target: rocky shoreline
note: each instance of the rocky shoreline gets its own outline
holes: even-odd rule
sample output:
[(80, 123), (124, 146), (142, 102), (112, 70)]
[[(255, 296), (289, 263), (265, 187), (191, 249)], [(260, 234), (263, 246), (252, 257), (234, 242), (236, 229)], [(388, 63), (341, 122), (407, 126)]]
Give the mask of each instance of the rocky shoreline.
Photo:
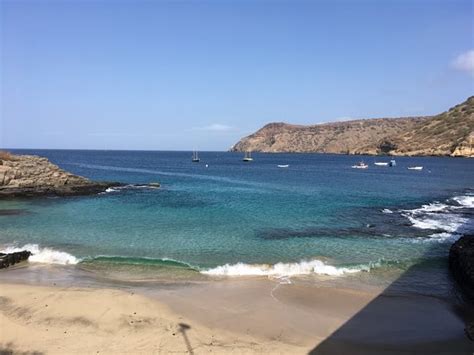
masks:
[(0, 152), (0, 198), (23, 197), (58, 196), (70, 196), (96, 194), (104, 191), (108, 188), (113, 187), (122, 186), (122, 183), (114, 182), (100, 182), (92, 181), (86, 178), (72, 174), (61, 169), (57, 165), (53, 164), (43, 157), (28, 155), (15, 155), (4, 152)]

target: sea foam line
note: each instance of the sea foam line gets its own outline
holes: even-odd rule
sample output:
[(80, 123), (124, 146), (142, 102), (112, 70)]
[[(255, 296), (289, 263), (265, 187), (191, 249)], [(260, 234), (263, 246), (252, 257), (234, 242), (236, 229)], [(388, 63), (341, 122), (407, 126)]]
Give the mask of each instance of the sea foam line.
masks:
[(135, 172), (149, 174), (176, 177), (192, 178), (204, 180), (208, 180), (227, 183), (261, 187), (261, 184), (253, 182), (242, 180), (210, 175), (196, 174), (185, 173), (175, 172), (169, 172), (160, 170), (156, 170), (140, 168), (131, 168), (111, 166), (104, 165), (86, 164), (78, 163), (80, 164), (73, 164), (83, 168), (112, 171)]

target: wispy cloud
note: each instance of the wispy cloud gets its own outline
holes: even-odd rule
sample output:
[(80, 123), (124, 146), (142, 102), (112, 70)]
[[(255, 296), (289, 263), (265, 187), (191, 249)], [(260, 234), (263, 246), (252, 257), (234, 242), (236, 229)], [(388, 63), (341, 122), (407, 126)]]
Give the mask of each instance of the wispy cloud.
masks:
[(355, 120), (356, 118), (348, 116), (340, 116), (342, 117), (338, 117), (325, 121), (314, 122), (316, 123), (314, 124), (325, 124), (330, 123), (341, 122)]
[(451, 64), (453, 68), (458, 70), (467, 72), (473, 76), (474, 76), (474, 49), (472, 49), (459, 55), (453, 60)]
[(227, 125), (218, 123), (214, 123), (206, 126), (194, 128), (198, 130), (208, 131), (212, 131), (221, 132), (234, 130), (234, 127)]
[(343, 117), (338, 117), (336, 118), (332, 121), (330, 122), (341, 122), (354, 120), (356, 118), (349, 116), (341, 116)]
[(151, 138), (160, 137), (179, 136), (179, 133), (175, 132), (152, 133), (144, 133), (124, 132), (91, 132), (86, 134), (89, 136), (103, 138), (101, 137), (108, 138), (132, 138), (136, 137), (141, 138)]
[(92, 132), (88, 133), (89, 136), (98, 137), (135, 137), (142, 136), (144, 135), (134, 133), (122, 132)]

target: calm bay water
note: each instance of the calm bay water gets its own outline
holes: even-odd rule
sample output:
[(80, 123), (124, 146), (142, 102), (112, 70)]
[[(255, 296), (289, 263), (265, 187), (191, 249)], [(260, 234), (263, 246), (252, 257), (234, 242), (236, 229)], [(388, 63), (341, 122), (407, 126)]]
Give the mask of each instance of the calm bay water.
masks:
[[(198, 271), (212, 275), (269, 275), (278, 276), (321, 275), (342, 276), (367, 271), (376, 274), (378, 269), (403, 268), (422, 263), (435, 274), (445, 267), (445, 259), (451, 243), (462, 233), (473, 229), (474, 161), (468, 159), (405, 157), (396, 158), (397, 166), (392, 168), (374, 166), (373, 161), (388, 161), (388, 158), (363, 157), (370, 169), (350, 169), (362, 157), (313, 154), (254, 154), (254, 162), (242, 163), (242, 154), (221, 152), (201, 152), (201, 163), (191, 163), (191, 152), (23, 150), (17, 152), (44, 156), (66, 170), (96, 180), (109, 180), (132, 184), (161, 183), (162, 188), (128, 187), (93, 196), (0, 201), (0, 209), (20, 209), (22, 213), (0, 216), (0, 244), (4, 250), (27, 245), (36, 251), (36, 262), (72, 264), (99, 270), (112, 268), (141, 269), (164, 272), (170, 268)], [(423, 165), (423, 171), (407, 170), (411, 165)], [(278, 168), (277, 164), (289, 164), (289, 168)]]

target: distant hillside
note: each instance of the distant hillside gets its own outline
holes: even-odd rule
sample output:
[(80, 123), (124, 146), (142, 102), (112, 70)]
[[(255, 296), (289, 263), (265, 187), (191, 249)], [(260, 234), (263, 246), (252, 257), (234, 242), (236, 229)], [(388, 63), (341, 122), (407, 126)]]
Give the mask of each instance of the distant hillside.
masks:
[(278, 123), (270, 123), (251, 135), (242, 139), (232, 147), (230, 151), (288, 152), (310, 152), (352, 154), (420, 155), (464, 156), (473, 157), (474, 153), (470, 143), (474, 143), (474, 96), (469, 98), (464, 102), (437, 116), (397, 118), (387, 118), (369, 119), (330, 123), (307, 126)]

